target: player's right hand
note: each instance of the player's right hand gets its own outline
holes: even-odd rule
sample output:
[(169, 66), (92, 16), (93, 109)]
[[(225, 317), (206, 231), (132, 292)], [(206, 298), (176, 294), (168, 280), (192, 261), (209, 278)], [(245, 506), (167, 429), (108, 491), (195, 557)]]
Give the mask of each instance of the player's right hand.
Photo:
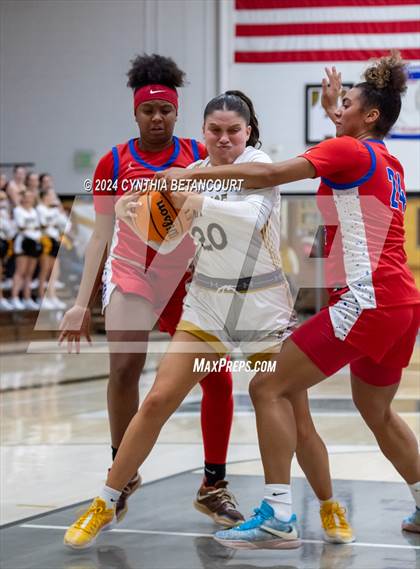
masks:
[(90, 333), (91, 314), (90, 309), (77, 305), (76, 305), (65, 312), (65, 313), (59, 327), (60, 333), (58, 341), (60, 346), (63, 341), (67, 339), (67, 349), (68, 353), (72, 353), (74, 343), (76, 353), (80, 353), (80, 341), (81, 337), (85, 337), (89, 344), (92, 345)]
[(156, 172), (154, 176), (154, 180), (164, 180), (167, 185), (167, 190), (170, 191), (172, 185), (172, 181), (177, 181), (181, 179), (190, 179), (192, 172), (196, 169), (189, 169), (178, 167), (172, 167), (167, 169)]

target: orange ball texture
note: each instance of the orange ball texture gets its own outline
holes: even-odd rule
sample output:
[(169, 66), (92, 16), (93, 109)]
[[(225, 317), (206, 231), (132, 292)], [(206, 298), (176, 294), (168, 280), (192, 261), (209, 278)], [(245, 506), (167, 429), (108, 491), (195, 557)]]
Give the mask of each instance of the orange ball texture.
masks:
[(142, 205), (135, 210), (137, 215), (135, 221), (136, 227), (141, 237), (145, 242), (152, 241), (160, 243), (167, 238), (175, 238), (179, 237), (188, 231), (189, 225), (185, 216), (182, 211), (180, 212), (172, 203), (168, 194), (161, 192), (151, 191), (140, 195), (138, 201)]

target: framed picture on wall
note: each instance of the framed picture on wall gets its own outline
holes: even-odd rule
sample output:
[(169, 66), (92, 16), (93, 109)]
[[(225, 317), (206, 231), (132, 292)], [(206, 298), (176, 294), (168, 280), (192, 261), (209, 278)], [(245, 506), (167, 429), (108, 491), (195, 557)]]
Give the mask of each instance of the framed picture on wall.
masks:
[[(305, 142), (309, 145), (319, 143), (327, 138), (331, 138), (335, 136), (335, 127), (333, 123), (329, 118), (322, 107), (321, 102), (322, 88), (322, 84), (305, 84)], [(343, 84), (343, 90), (347, 90), (352, 87), (352, 84)]]
[(396, 123), (389, 134), (390, 138), (409, 140), (420, 140), (420, 65), (409, 65), (408, 70), (407, 91), (402, 100), (402, 106), (400, 115)]

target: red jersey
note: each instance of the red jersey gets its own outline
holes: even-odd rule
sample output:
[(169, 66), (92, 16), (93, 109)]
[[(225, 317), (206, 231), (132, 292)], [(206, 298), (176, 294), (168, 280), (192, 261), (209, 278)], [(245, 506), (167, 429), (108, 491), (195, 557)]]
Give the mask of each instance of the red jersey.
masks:
[[(186, 139), (174, 137), (171, 146), (159, 152), (147, 152), (140, 150), (138, 139), (132, 139), (125, 143), (116, 146), (99, 160), (94, 176), (93, 185), (94, 206), (97, 213), (105, 215), (114, 215), (114, 208), (116, 200), (136, 184), (136, 180), (153, 178), (155, 172), (164, 170), (170, 167), (185, 167), (197, 160), (208, 156), (205, 146), (192, 139)], [(124, 258), (147, 267), (157, 254), (157, 262), (161, 257), (163, 264), (167, 267), (174, 265), (178, 266), (180, 262), (185, 262), (194, 255), (195, 248), (191, 238), (188, 234), (172, 253), (165, 255), (161, 255), (141, 241), (124, 222), (116, 220), (113, 239), (110, 254), (118, 258)]]
[(406, 200), (403, 169), (398, 160), (389, 153), (384, 143), (379, 140), (360, 140), (347, 136), (324, 141), (301, 155), (311, 162), (321, 180), (317, 195), (317, 201), (324, 219), (325, 226), (326, 284), (331, 290), (330, 305), (336, 307), (329, 312), (338, 337), (345, 339), (363, 309), (397, 306), (420, 303), (420, 296), (413, 277), (408, 268), (404, 245), (404, 216)]

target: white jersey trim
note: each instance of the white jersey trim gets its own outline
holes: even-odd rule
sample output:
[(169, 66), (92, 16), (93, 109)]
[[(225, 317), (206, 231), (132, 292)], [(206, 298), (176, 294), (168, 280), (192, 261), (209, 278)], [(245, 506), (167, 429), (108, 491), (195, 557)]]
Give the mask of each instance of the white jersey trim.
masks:
[(338, 302), (328, 308), (335, 335), (339, 340), (345, 340), (364, 309), (371, 309), (377, 307), (375, 292), (372, 279), (372, 270), (362, 210), (360, 204), (359, 187), (346, 190), (333, 190), (333, 195), (338, 217), (338, 223), (341, 231), (342, 245), (342, 251), (346, 280), (349, 291), (343, 294)]

